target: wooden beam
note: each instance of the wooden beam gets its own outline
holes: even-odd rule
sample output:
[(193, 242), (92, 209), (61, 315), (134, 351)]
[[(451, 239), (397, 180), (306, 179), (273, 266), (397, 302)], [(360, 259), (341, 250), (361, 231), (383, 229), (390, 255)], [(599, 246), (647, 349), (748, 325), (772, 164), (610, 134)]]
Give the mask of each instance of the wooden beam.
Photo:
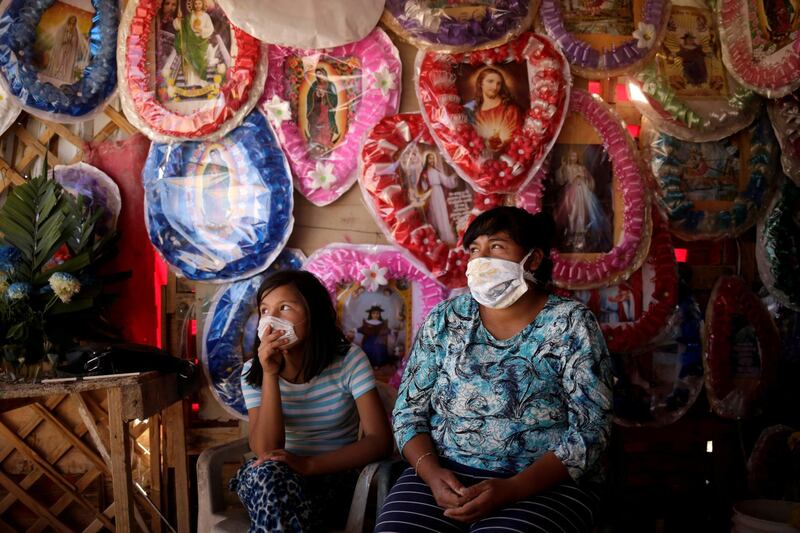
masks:
[[(100, 476), (101, 471), (97, 469), (93, 469), (83, 474), (76, 484), (77, 488), (82, 492), (86, 490), (92, 482)], [(67, 493), (61, 495), (55, 503), (49, 507), (52, 514), (57, 516), (65, 510), (73, 500)], [(25, 533), (38, 533), (44, 530), (48, 526), (47, 521), (40, 517), (27, 529)], [(94, 520), (100, 522), (98, 518)], [(105, 528), (108, 524), (103, 524)]]
[(107, 105), (103, 112), (123, 131), (128, 134), (133, 135), (139, 131), (131, 125), (124, 116), (124, 115), (112, 107)]
[(72, 533), (72, 529), (62, 522), (55, 516), (44, 506), (40, 504), (37, 500), (21, 489), (9, 478), (0, 470), (0, 482), (8, 491), (12, 493), (26, 506), (47, 520), (51, 527), (57, 531), (65, 533)]
[(116, 530), (122, 533), (129, 533), (132, 529), (132, 519), (133, 497), (130, 491), (132, 484), (132, 477), (130, 467), (130, 445), (128, 425), (123, 415), (123, 404), (122, 389), (114, 387), (108, 390), (110, 450), (112, 471), (112, 481), (114, 496)]
[(191, 521), (190, 512), (188, 477), (188, 457), (186, 451), (185, 416), (183, 402), (179, 401), (169, 406), (166, 410), (166, 437), (168, 441), (168, 454), (170, 466), (175, 467), (175, 485), (176, 515), (178, 527), (178, 533), (189, 533)]

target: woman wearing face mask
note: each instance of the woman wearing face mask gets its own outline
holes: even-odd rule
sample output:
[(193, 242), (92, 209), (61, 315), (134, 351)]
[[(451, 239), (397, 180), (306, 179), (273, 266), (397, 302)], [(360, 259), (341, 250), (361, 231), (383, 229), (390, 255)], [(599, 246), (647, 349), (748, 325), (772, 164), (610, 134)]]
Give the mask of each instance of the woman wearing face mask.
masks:
[[(250, 531), (311, 531), (343, 521), (349, 508), (358, 468), (389, 455), (392, 448), (391, 433), (367, 356), (360, 348), (348, 342), (336, 323), (336, 315), (327, 290), (311, 273), (300, 271), (280, 271), (268, 277), (257, 291), (260, 316), (255, 356), (243, 365), (241, 385), (249, 418), (249, 445), (257, 457), (242, 466), (231, 484), (248, 510), (251, 520)], [(364, 437), (358, 439), (360, 419)]]
[(591, 532), (597, 507), (597, 485), (602, 477), (599, 459), (605, 448), (611, 425), (610, 359), (595, 317), (582, 304), (548, 293), (552, 265), (548, 257), (555, 224), (549, 215), (533, 215), (514, 207), (500, 207), (478, 216), (464, 233), (463, 244), (470, 256), (467, 272), (469, 292), (440, 304), (429, 315), (418, 334), (403, 377), (393, 415), (394, 432), (398, 447), (411, 466), (402, 474), (386, 500), (376, 525), (377, 532), (482, 531)]

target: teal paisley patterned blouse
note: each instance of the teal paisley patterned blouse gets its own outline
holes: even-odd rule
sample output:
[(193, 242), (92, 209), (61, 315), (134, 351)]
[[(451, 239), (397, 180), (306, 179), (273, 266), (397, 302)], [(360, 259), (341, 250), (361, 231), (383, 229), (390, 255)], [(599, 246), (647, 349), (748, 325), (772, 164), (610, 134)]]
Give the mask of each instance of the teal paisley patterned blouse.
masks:
[(440, 456), (471, 467), (511, 474), (520, 472), (548, 451), (553, 451), (576, 481), (599, 481), (603, 476), (598, 460), (605, 449), (611, 426), (611, 362), (596, 319), (588, 309), (577, 302), (551, 294), (537, 318), (510, 339), (497, 340), (483, 327), (477, 303), (468, 293), (442, 303), (432, 310), (418, 334), (403, 377), (393, 415), (394, 434), (400, 451), (416, 434), (429, 433)]

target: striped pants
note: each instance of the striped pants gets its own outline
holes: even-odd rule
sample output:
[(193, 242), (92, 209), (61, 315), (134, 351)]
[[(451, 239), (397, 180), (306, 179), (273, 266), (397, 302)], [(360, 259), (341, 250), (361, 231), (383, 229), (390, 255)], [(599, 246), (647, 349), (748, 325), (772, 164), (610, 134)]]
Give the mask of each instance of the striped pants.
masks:
[[(565, 482), (545, 492), (517, 502), (471, 524), (458, 522), (444, 516), (444, 509), (437, 505), (430, 489), (424, 481), (415, 474), (413, 468), (407, 468), (392, 488), (386, 499), (376, 523), (375, 533), (470, 532), (510, 532), (583, 533), (592, 531), (599, 500), (592, 492), (580, 489), (573, 482)], [(462, 484), (469, 486), (490, 478), (506, 477), (495, 473), (465, 466), (441, 458), (442, 466), (453, 471)]]

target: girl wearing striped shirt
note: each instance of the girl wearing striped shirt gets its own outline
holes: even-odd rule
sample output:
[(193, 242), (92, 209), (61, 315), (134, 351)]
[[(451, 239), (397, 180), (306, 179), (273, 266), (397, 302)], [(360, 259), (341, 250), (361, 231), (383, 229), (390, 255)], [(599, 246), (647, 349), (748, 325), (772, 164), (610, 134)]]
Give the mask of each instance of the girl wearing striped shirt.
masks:
[[(269, 276), (258, 290), (260, 340), (256, 345), (256, 355), (243, 366), (241, 383), (249, 418), (249, 444), (256, 457), (244, 464), (230, 484), (247, 508), (251, 521), (250, 531), (310, 531), (342, 521), (346, 516), (359, 468), (389, 455), (392, 448), (391, 433), (367, 357), (360, 348), (349, 343), (336, 323), (336, 314), (327, 290), (311, 273), (300, 271), (280, 271)], [(364, 435), (359, 439), (359, 420)]]

